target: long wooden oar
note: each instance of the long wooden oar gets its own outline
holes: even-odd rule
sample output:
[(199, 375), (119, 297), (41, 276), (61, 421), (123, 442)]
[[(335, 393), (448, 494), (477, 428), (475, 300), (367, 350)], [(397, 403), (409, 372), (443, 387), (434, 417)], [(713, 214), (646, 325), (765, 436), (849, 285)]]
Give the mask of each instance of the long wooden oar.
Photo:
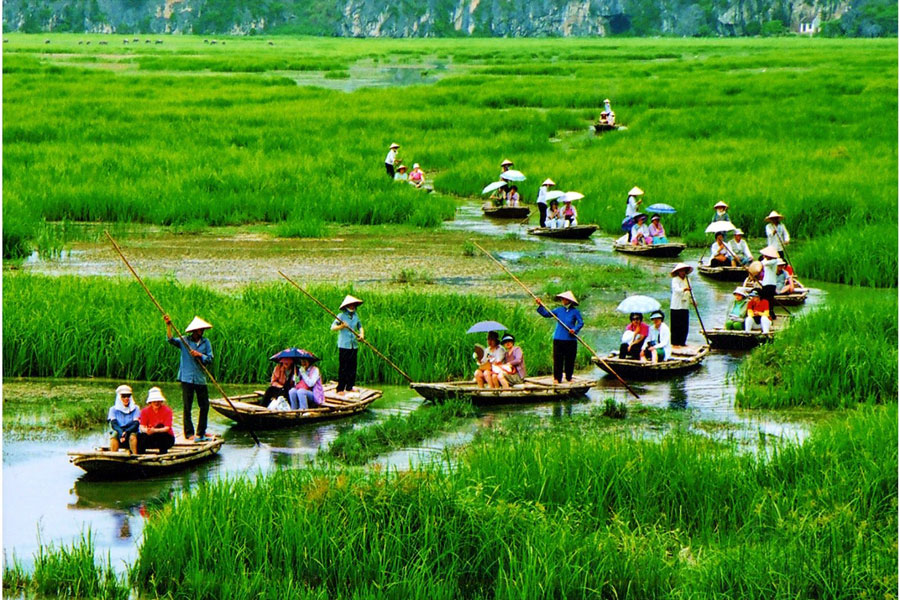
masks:
[[(156, 307), (165, 318), (169, 316), (150, 291), (141, 278), (136, 272), (124, 255), (117, 243), (107, 231), (103, 231), (120, 257)], [(231, 400), (217, 381), (198, 357), (194, 357), (197, 364), (222, 395), (235, 413), (239, 415)], [(169, 324), (175, 331), (185, 348), (189, 348), (186, 340), (180, 330), (169, 320)], [(257, 446), (261, 446), (261, 442), (255, 433), (250, 427), (243, 423), (247, 428)]]
[[(615, 377), (635, 398), (640, 399), (640, 397), (609, 365), (585, 340), (576, 334), (573, 334), (576, 339), (589, 350), (594, 357)], [(539, 298), (501, 262), (494, 257), (476, 242), (472, 243), (493, 261), (517, 283), (535, 300), (539, 300)], [(568, 330), (568, 326), (554, 313), (548, 310), (552, 317)]]
[(688, 288), (689, 294), (697, 316), (701, 329), (701, 331), (709, 346), (709, 339), (702, 320), (697, 303), (696, 302), (692, 291), (692, 287), (688, 281)]
[[(413, 379), (376, 348), (367, 340), (361, 336), (357, 331), (347, 325), (347, 329), (355, 336), (357, 340), (369, 347), (374, 353), (385, 361), (394, 369), (404, 377), (408, 382), (412, 383)], [(312, 300), (335, 319), (340, 321), (338, 316), (326, 306), (285, 274), (279, 270), (278, 273), (291, 284)]]

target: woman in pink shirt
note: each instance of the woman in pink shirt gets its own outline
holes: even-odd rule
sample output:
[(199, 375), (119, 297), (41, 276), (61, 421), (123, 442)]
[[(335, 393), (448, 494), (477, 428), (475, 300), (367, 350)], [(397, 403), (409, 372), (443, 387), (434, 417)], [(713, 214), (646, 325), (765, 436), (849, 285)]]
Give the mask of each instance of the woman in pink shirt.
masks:
[(321, 377), (318, 369), (313, 363), (320, 360), (307, 351), (302, 351), (306, 355), (299, 358), (300, 367), (297, 372), (298, 377), (296, 385), (289, 393), (289, 399), (292, 410), (300, 410), (324, 404), (324, 392)]
[(623, 335), (619, 356), (620, 359), (627, 359), (640, 360), (640, 351), (644, 340), (649, 335), (649, 326), (643, 322), (643, 317), (641, 313), (634, 312), (630, 316), (630, 322)]

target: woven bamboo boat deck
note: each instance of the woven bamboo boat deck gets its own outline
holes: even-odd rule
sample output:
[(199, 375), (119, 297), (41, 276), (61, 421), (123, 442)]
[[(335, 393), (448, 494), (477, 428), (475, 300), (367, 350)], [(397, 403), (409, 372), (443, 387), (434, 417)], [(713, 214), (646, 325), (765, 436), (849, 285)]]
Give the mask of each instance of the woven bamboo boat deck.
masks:
[(614, 370), (619, 376), (625, 379), (652, 379), (674, 377), (691, 371), (700, 367), (710, 350), (709, 346), (704, 345), (697, 347), (686, 346), (674, 350), (671, 357), (665, 361), (654, 363), (630, 359), (620, 359), (617, 352), (611, 352), (602, 362), (596, 357), (592, 357), (592, 362), (607, 373), (611, 373), (610, 369)]
[(641, 256), (656, 257), (666, 257), (670, 258), (677, 257), (687, 246), (681, 243), (674, 243), (643, 245), (613, 243), (613, 250), (622, 253)]
[(528, 229), (528, 234), (556, 239), (588, 239), (593, 233), (599, 229), (599, 226), (592, 224), (587, 225), (581, 225), (559, 228), (537, 227)]
[(411, 383), (410, 387), (420, 395), (428, 400), (438, 401), (456, 398), (466, 398), (478, 405), (529, 403), (562, 400), (584, 396), (589, 390), (597, 384), (596, 380), (574, 376), (572, 381), (558, 384), (554, 384), (550, 376), (543, 377), (528, 377), (523, 384), (513, 386), (507, 390), (499, 388), (479, 388), (472, 380), (435, 383)]

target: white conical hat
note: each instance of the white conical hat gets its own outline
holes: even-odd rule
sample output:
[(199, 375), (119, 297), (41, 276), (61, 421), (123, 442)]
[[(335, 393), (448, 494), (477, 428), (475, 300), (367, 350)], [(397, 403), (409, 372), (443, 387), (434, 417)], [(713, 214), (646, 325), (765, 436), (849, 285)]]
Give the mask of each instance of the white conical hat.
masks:
[(348, 306), (353, 305), (362, 305), (363, 301), (350, 295), (347, 295), (341, 304), (339, 309), (343, 309)]
[(511, 166), (515, 164), (510, 160), (508, 159), (505, 159), (501, 162), (501, 166)]
[(166, 400), (159, 387), (153, 387), (148, 390), (147, 403), (156, 402), (162, 402)]
[(201, 330), (211, 329), (212, 325), (199, 317), (200, 316), (195, 316), (189, 325), (185, 328), (185, 332), (191, 332), (197, 330)]
[(717, 209), (720, 208), (727, 209), (729, 205), (721, 201), (717, 203), (712, 207)]
[(670, 272), (671, 275), (675, 275), (678, 272), (682, 270), (687, 270), (688, 273), (691, 273), (693, 271), (693, 267), (684, 263), (677, 263)]
[(778, 250), (771, 246), (767, 246), (760, 251), (760, 255), (770, 258), (775, 259), (779, 258)]
[(733, 235), (737, 236), (738, 235), (745, 235), (743, 231), (739, 228), (734, 230)]
[(643, 195), (644, 191), (640, 188), (636, 186), (629, 191), (628, 195), (630, 196)]
[(783, 218), (783, 215), (782, 215), (776, 211), (772, 210), (770, 213), (764, 220), (766, 221), (770, 221), (775, 218)]
[(400, 147), (400, 145), (396, 143), (392, 143), (390, 146), (390, 149), (396, 149)]
[(544, 180), (541, 185), (543, 186), (546, 185), (551, 186), (555, 186), (556, 184), (552, 179), (548, 178)]
[(578, 302), (573, 293), (569, 289), (555, 296), (556, 299), (565, 299), (569, 300), (572, 304), (578, 305)]

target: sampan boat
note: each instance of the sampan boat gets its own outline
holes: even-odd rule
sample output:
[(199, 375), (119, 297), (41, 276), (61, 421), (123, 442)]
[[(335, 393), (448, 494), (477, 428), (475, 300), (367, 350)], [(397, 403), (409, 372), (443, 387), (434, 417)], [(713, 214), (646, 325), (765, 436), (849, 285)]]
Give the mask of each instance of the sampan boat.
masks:
[(715, 329), (707, 329), (706, 334), (711, 348), (719, 350), (744, 350), (751, 349), (763, 343), (766, 343), (772, 340), (775, 334), (774, 328), (767, 334), (757, 330), (746, 332), (742, 330), (728, 330), (717, 328)]
[(231, 405), (223, 398), (210, 399), (210, 406), (221, 414), (243, 425), (254, 428), (277, 428), (294, 426), (306, 423), (347, 417), (358, 414), (366, 410), (370, 404), (382, 396), (382, 391), (358, 387), (358, 397), (341, 397), (336, 394), (336, 382), (331, 381), (324, 385), (324, 406), (305, 409), (281, 411), (271, 410), (261, 404), (264, 395), (262, 391), (231, 397)]
[(709, 346), (703, 345), (698, 347), (692, 347), (688, 346), (674, 350), (671, 357), (665, 361), (654, 363), (630, 359), (621, 359), (618, 352), (612, 352), (601, 361), (596, 357), (592, 357), (592, 362), (607, 373), (611, 373), (610, 369), (624, 379), (658, 379), (682, 375), (700, 367), (702, 362), (709, 353)]
[(125, 448), (113, 453), (108, 447), (100, 447), (92, 451), (68, 453), (70, 462), (90, 474), (111, 478), (126, 479), (142, 478), (180, 469), (212, 457), (218, 452), (224, 442), (223, 437), (207, 434), (211, 439), (206, 442), (194, 442), (177, 438), (175, 445), (163, 454), (155, 449), (148, 449), (142, 454), (132, 455)]
[(483, 212), (486, 217), (500, 219), (524, 219), (530, 215), (530, 208), (526, 206), (519, 206), (515, 207), (509, 206), (495, 206), (487, 204), (482, 207)]
[(794, 292), (789, 294), (776, 294), (774, 297), (776, 306), (780, 305), (783, 306), (796, 306), (804, 304), (807, 298), (809, 293), (806, 288), (795, 288)]
[(537, 227), (528, 229), (528, 234), (549, 238), (573, 240), (576, 239), (588, 239), (593, 233), (599, 229), (599, 225), (590, 224), (588, 225), (581, 225), (559, 228)]
[(686, 244), (678, 243), (652, 244), (648, 245), (635, 245), (628, 243), (621, 243), (615, 242), (613, 245), (613, 250), (621, 253), (651, 257), (664, 257), (671, 258), (676, 257), (686, 248)]
[(470, 399), (473, 404), (482, 405), (528, 403), (562, 400), (584, 396), (591, 388), (597, 385), (596, 380), (575, 376), (572, 381), (554, 384), (551, 376), (526, 377), (523, 384), (512, 386), (508, 389), (496, 388), (479, 388), (473, 380), (436, 383), (411, 383), (410, 387), (426, 400), (440, 401), (457, 398)]
[(700, 264), (697, 269), (699, 274), (712, 279), (722, 281), (727, 281), (742, 282), (747, 278), (748, 272), (747, 268), (742, 266), (711, 266), (707, 264)]

